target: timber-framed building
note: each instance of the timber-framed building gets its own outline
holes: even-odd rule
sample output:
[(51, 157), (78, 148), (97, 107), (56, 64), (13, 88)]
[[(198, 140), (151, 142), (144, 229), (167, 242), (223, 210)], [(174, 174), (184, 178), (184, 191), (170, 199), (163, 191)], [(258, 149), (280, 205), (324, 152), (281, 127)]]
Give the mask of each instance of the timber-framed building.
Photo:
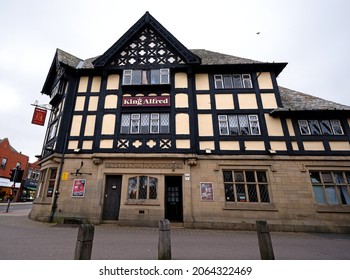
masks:
[(41, 180), (30, 216), (34, 220), (63, 222), (76, 221), (98, 223), (112, 220), (123, 225), (155, 226), (161, 218), (180, 223), (185, 227), (218, 228), (247, 230), (255, 228), (256, 220), (267, 220), (271, 230), (289, 231), (350, 232), (350, 107), (278, 86), (277, 77), (288, 63), (266, 63), (200, 49), (189, 50), (147, 12), (113, 45), (103, 54), (97, 57), (83, 60), (58, 49), (56, 53), (42, 90), (49, 97), (53, 110), (51, 114), (41, 156)]

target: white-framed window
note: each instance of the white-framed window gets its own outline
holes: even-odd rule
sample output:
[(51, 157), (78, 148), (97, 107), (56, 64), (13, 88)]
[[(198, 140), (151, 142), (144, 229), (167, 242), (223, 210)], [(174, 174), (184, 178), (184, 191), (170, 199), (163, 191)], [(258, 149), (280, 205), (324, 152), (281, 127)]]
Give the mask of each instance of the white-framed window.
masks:
[(253, 87), (250, 74), (217, 74), (215, 75), (214, 76), (214, 83), (215, 89), (223, 89), (242, 88), (251, 88)]
[(317, 204), (324, 205), (350, 205), (350, 171), (310, 171), (310, 177), (313, 189), (315, 199)]
[(261, 135), (261, 132), (259, 122), (258, 115), (218, 115), (218, 119), (219, 131), (220, 135)]
[(123, 85), (137, 85), (158, 84), (169, 84), (170, 82), (170, 70), (166, 68), (162, 69), (153, 69), (149, 70), (129, 69), (123, 71)]
[(157, 197), (158, 179), (154, 177), (150, 176), (137, 176), (129, 178), (128, 183), (128, 199), (131, 200), (153, 200), (157, 199)]
[(340, 120), (298, 120), (298, 121), (299, 128), (301, 135), (344, 135), (344, 133)]
[(121, 119), (121, 124), (120, 133), (123, 134), (169, 134), (170, 130), (170, 122), (169, 113), (145, 113), (141, 114), (122, 114)]
[(1, 166), (0, 167), (1, 169), (5, 169), (6, 167), (6, 166), (8, 159), (4, 157), (3, 157), (1, 161)]
[(266, 171), (248, 170), (224, 170), (223, 173), (225, 196), (225, 201), (230, 202), (255, 203), (270, 203), (270, 199)]

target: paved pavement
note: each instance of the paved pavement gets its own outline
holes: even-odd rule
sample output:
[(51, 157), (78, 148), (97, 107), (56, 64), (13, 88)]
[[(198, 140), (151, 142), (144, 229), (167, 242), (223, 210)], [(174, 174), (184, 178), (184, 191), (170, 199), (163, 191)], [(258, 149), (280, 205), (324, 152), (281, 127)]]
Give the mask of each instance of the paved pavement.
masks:
[[(6, 214), (4, 204), (0, 204), (0, 260), (46, 260), (54, 259), (61, 260), (74, 258), (74, 254), (78, 228), (73, 226), (43, 223), (30, 220), (28, 216), (31, 204), (11, 204), (10, 211)], [(198, 230), (175, 228), (171, 230), (172, 255), (173, 259), (189, 260), (260, 260), (257, 236), (256, 232), (251, 232), (220, 230)], [(148, 260), (157, 259), (158, 237), (158, 229), (141, 227), (123, 227), (113, 224), (95, 225), (95, 234), (92, 255), (93, 260)], [(272, 232), (271, 236), (276, 260), (320, 260), (324, 259), (345, 260), (350, 260), (350, 234), (285, 233), (278, 233)]]

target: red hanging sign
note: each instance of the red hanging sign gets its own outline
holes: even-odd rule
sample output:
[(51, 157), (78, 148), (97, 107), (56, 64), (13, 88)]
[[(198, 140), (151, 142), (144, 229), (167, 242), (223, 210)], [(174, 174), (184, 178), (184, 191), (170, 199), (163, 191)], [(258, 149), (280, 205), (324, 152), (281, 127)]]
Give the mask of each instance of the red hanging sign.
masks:
[(47, 110), (36, 107), (35, 108), (32, 120), (32, 124), (34, 124), (44, 126), (47, 112)]

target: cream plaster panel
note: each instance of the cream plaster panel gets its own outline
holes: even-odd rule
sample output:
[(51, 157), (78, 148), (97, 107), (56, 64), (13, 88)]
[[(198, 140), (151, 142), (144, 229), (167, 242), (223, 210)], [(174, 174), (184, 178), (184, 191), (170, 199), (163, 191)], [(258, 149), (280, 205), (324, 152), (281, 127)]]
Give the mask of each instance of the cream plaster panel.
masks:
[(116, 117), (114, 114), (108, 114), (103, 116), (102, 128), (102, 132), (100, 132), (104, 135), (113, 135), (115, 131), (115, 127)]
[(245, 141), (245, 147), (247, 151), (250, 150), (257, 150), (262, 151), (260, 150), (265, 150), (265, 145), (263, 141)]
[(69, 141), (68, 145), (68, 149), (74, 150), (75, 149), (78, 147), (78, 141)]
[(181, 113), (176, 115), (176, 134), (182, 134), (189, 135), (190, 133), (189, 115), (184, 113)]
[(118, 74), (111, 74), (113, 75), (109, 75), (107, 81), (107, 88), (105, 89), (110, 90), (117, 90), (119, 87), (119, 80), (120, 78)]
[(277, 104), (275, 96), (275, 94), (271, 93), (262, 93), (261, 96), (263, 107), (265, 109), (274, 109), (278, 107)]
[(309, 151), (323, 151), (324, 149), (324, 147), (323, 142), (319, 141), (305, 141), (303, 142), (304, 148), (304, 150)]
[(257, 73), (258, 77), (258, 82), (260, 90), (261, 89), (272, 89), (273, 87), (272, 81), (271, 77), (270, 72), (260, 72), (262, 73)]
[(104, 108), (107, 109), (112, 109), (117, 108), (118, 96), (116, 95), (107, 95), (105, 99), (105, 103)]
[(88, 115), (86, 121), (84, 136), (92, 136), (94, 135), (95, 125), (96, 116), (94, 115)]
[(265, 114), (265, 118), (269, 136), (283, 136), (283, 131), (281, 122), (279, 118), (274, 118), (269, 115), (270, 114)]
[(217, 109), (234, 109), (234, 105), (233, 98), (232, 94), (217, 94), (216, 96), (215, 94), (216, 108)]
[(88, 111), (97, 111), (98, 101), (99, 97), (97, 96), (90, 96), (88, 108)]
[(97, 76), (93, 77), (91, 89), (91, 92), (100, 92), (101, 84), (101, 77)]
[(175, 76), (175, 88), (188, 88), (188, 84), (187, 75), (186, 73), (176, 73)]
[(289, 133), (290, 136), (295, 136), (294, 128), (293, 127), (292, 120), (290, 119), (286, 119)]
[(254, 94), (238, 94), (238, 98), (240, 109), (257, 109), (258, 107), (256, 97), (257, 96), (253, 93)]
[(211, 105), (210, 96), (209, 94), (199, 94), (196, 96), (197, 102), (197, 109), (211, 109)]
[(84, 110), (85, 100), (85, 96), (79, 96), (76, 98), (75, 111), (82, 111)]
[(100, 148), (104, 149), (113, 148), (113, 140), (111, 139), (104, 139), (106, 140), (101, 140), (100, 143)]
[(188, 99), (188, 95), (184, 93), (180, 93), (175, 95), (175, 107), (178, 108), (188, 108), (189, 106)]
[(330, 141), (329, 144), (332, 151), (349, 151), (350, 149), (350, 145), (348, 141)]
[(189, 149), (190, 147), (190, 140), (183, 139), (180, 139), (176, 140), (176, 148), (179, 149)]
[(298, 151), (299, 149), (298, 143), (294, 141), (292, 143), (292, 147), (293, 151)]
[(221, 141), (219, 142), (220, 146), (220, 150), (240, 150), (240, 146), (238, 141)]
[(201, 141), (199, 142), (200, 148), (200, 150), (204, 150), (208, 149), (211, 150), (215, 150), (215, 142), (213, 141)]
[(195, 76), (195, 80), (196, 90), (209, 90), (209, 81), (208, 74), (196, 74)]
[(199, 136), (213, 136), (213, 130), (212, 115), (210, 114), (198, 114), (198, 122)]
[(79, 85), (78, 90), (78, 92), (87, 92), (88, 78), (87, 76), (82, 76), (84, 77), (80, 77)]
[(93, 141), (83, 141), (82, 148), (83, 149), (87, 150), (91, 150), (93, 145)]
[(283, 141), (272, 141), (270, 142), (271, 148), (272, 150), (281, 151), (286, 151), (287, 149), (286, 143)]
[(72, 125), (71, 129), (70, 136), (78, 136), (80, 135), (80, 131), (82, 120), (82, 116), (80, 115), (74, 115), (72, 121)]

